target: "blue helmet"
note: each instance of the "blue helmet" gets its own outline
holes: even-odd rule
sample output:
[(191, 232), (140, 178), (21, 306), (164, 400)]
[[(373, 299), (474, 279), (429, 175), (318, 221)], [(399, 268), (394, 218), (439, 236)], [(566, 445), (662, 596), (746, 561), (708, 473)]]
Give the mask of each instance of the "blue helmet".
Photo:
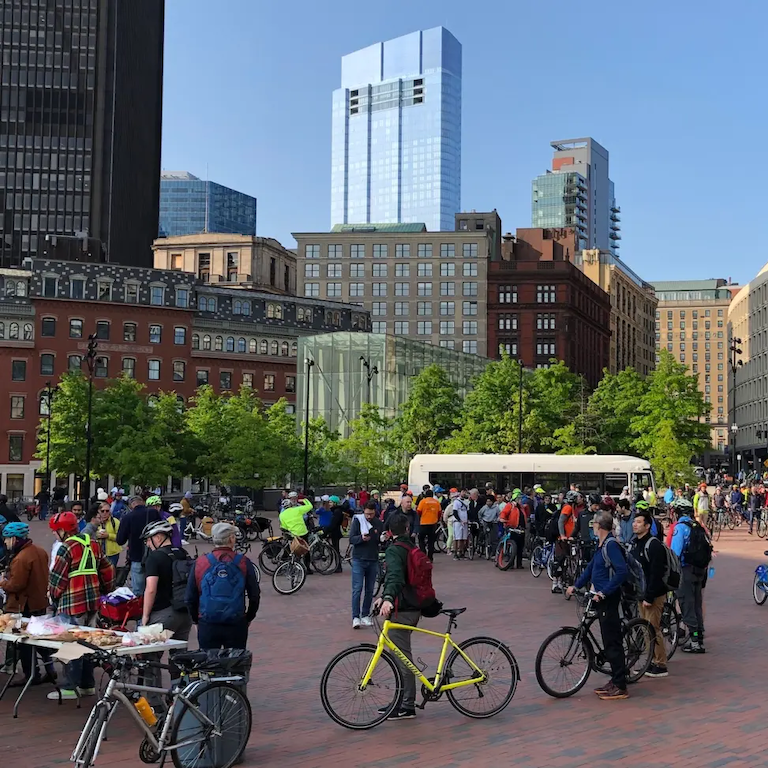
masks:
[(432, 491), (436, 493), (445, 492), (445, 489), (441, 487), (442, 486), (435, 484)]
[(3, 529), (3, 538), (26, 538), (29, 533), (29, 526), (27, 523), (17, 522), (13, 522), (6, 525)]

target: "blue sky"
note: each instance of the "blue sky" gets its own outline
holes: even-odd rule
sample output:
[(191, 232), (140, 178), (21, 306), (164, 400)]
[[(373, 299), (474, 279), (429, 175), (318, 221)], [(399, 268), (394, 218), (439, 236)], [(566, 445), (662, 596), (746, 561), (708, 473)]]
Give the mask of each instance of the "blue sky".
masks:
[(465, 210), (498, 208), (506, 231), (530, 225), (530, 181), (550, 165), (550, 140), (591, 135), (609, 150), (617, 199), (622, 209), (622, 258), (645, 279), (697, 279), (720, 276), (743, 282), (753, 277), (768, 259), (759, 227), (765, 221), (768, 196), (765, 137), (767, 124), (765, 44), (768, 4), (761, 0), (735, 0), (727, 13), (721, 0), (648, 0), (644, 3), (588, 0), (579, 4), (557, 0), (469, 3), (452, 0), (390, 0), (386, 3), (236, 0), (167, 0), (163, 169), (190, 171), (259, 197), (259, 233), (294, 246), (290, 232), (329, 229), (331, 92), (339, 85), (341, 55), (378, 41), (442, 24), (463, 44), (463, 115), (462, 206)]

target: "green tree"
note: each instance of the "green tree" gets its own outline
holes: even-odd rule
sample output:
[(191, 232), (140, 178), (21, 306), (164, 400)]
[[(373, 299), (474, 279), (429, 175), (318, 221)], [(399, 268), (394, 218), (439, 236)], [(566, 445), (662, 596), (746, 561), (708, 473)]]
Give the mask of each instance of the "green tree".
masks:
[(431, 364), (425, 368), (413, 379), (409, 396), (401, 408), (396, 427), (396, 433), (401, 448), (409, 457), (421, 453), (438, 453), (442, 445), (459, 426), (462, 403), (457, 388), (451, 381), (446, 371), (437, 364)]
[(368, 487), (385, 486), (398, 482), (402, 470), (394, 459), (397, 441), (393, 434), (392, 421), (381, 414), (377, 406), (369, 404), (364, 404), (358, 417), (351, 422), (349, 436), (341, 441), (343, 455), (350, 474), (350, 480), (356, 485), (366, 484)]
[(553, 438), (558, 431), (575, 423), (580, 413), (580, 405), (586, 384), (580, 376), (571, 372), (563, 362), (552, 360), (548, 368), (537, 368), (529, 376), (524, 392), (523, 406), (524, 420), (524, 451), (531, 452), (551, 451), (554, 446)]
[(187, 427), (198, 443), (198, 452), (195, 462), (195, 475), (218, 480), (227, 458), (226, 451), (227, 435), (224, 428), (224, 401), (214, 391), (210, 385), (205, 385), (198, 388), (194, 397), (191, 401), (192, 405), (187, 412)]
[(285, 398), (281, 398), (266, 410), (266, 418), (272, 449), (276, 458), (276, 468), (273, 476), (268, 479), (270, 485), (279, 487), (283, 486), (289, 477), (298, 477), (303, 467), (303, 444), (297, 431), (295, 415), (288, 412), (288, 403)]
[[(309, 421), (308, 487), (313, 488), (321, 486), (347, 482), (350, 478), (342, 455), (343, 449), (339, 433), (331, 430), (322, 416), (317, 416)], [(295, 476), (297, 483), (300, 478), (303, 485), (304, 431), (302, 427), (301, 438), (301, 470)]]
[(687, 366), (676, 361), (667, 350), (661, 349), (656, 369), (648, 376), (648, 389), (638, 405), (636, 414), (631, 420), (631, 429), (635, 436), (631, 446), (651, 462), (662, 484), (679, 483), (682, 478), (688, 477), (691, 471), (691, 458), (708, 448), (710, 431), (703, 419), (711, 409), (698, 388), (697, 376), (688, 374)]
[(602, 379), (590, 397), (587, 410), (591, 422), (595, 427), (597, 433), (594, 443), (599, 453), (608, 454), (623, 454), (632, 453), (634, 449), (633, 445), (636, 435), (633, 429), (632, 423), (638, 412), (639, 407), (648, 390), (649, 382), (641, 377), (633, 368), (627, 368), (614, 375), (604, 370)]

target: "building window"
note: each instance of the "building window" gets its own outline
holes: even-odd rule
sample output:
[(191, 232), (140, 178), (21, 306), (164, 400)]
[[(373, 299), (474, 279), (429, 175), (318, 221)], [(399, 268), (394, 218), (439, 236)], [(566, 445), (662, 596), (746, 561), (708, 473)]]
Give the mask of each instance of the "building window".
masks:
[(277, 341), (273, 340), (270, 344), (270, 354), (273, 356), (277, 356), (278, 354), (279, 349), (279, 345)]
[(387, 258), (387, 244), (373, 244), (373, 258)]
[(410, 244), (396, 244), (396, 249), (395, 254), (396, 258), (410, 258)]
[(148, 380), (155, 381), (160, 379), (160, 375), (161, 361), (157, 360), (150, 359), (148, 362)]
[[(24, 419), (24, 406), (25, 400), (24, 396), (11, 396), (10, 413), (10, 419)], [(46, 399), (46, 408), (47, 406), (47, 395), (45, 395)]]
[(171, 259), (171, 264), (170, 268), (174, 271), (182, 271), (183, 265), (183, 254), (171, 254), (170, 261)]
[(518, 326), (517, 319), (517, 315), (505, 314), (499, 316), (498, 321), (498, 330), (517, 330)]
[(388, 273), (388, 264), (372, 264), (372, 276), (380, 278), (387, 277)]
[(556, 303), (556, 286), (552, 285), (538, 285), (537, 288), (536, 299), (537, 303)]
[(477, 335), (477, 321), (463, 321), (462, 328), (464, 335)]
[(235, 352), (235, 342), (234, 337), (226, 337), (225, 347), (225, 351), (231, 353)]
[(125, 288), (125, 302), (130, 303), (137, 304), (139, 300), (139, 285), (136, 283), (126, 283)]
[(285, 380), (285, 391), (289, 393), (294, 393), (296, 390), (296, 377), (292, 375), (286, 375)]
[(433, 248), (431, 243), (419, 243), (418, 246), (418, 258), (432, 258), (433, 254)]
[(455, 349), (455, 340), (439, 339), (439, 346), (443, 348), (447, 348), (452, 350)]
[(439, 331), (440, 335), (455, 335), (455, 321), (440, 321), (439, 327)]
[(43, 293), (44, 297), (49, 298), (53, 298), (57, 296), (57, 285), (58, 279), (55, 277), (44, 277), (43, 286)]
[(403, 282), (395, 282), (395, 296), (409, 296), (409, 283)]
[(178, 326), (174, 328), (174, 345), (186, 345), (186, 327), (180, 327)]
[(409, 312), (409, 304), (406, 302), (394, 302), (394, 312), (395, 316), (408, 316)]
[(11, 322), (9, 326), (9, 340), (19, 340), (19, 324), (15, 322)]
[[(9, 443), (9, 462), (21, 462), (23, 455), (23, 435), (9, 435), (8, 439)], [(7, 480), (8, 484), (10, 480), (10, 475)]]
[(196, 372), (196, 386), (201, 386), (209, 384), (209, 370), (199, 369)]
[(551, 313), (546, 313), (542, 314), (537, 314), (536, 319), (536, 324), (537, 330), (555, 330), (555, 314)]
[(122, 372), (123, 376), (131, 379), (135, 379), (136, 360), (132, 358), (122, 358)]
[(285, 341), (281, 343), (281, 356), (286, 357), (290, 356), (289, 355), (289, 342)]
[(230, 391), (232, 387), (232, 373), (228, 371), (221, 371), (219, 375), (219, 379), (220, 389), (223, 391)]
[(198, 297), (198, 309), (203, 312), (216, 312), (216, 300), (212, 297), (208, 297), (203, 295)]
[(395, 321), (394, 327), (394, 331), (396, 335), (409, 335), (409, 321)]
[(214, 351), (223, 351), (223, 337), (218, 335), (217, 335), (214, 340)]
[(318, 298), (320, 293), (320, 283), (305, 283), (305, 297)]
[(478, 243), (463, 243), (463, 257), (468, 258), (476, 258), (478, 255)]
[(49, 353), (45, 354), (41, 354), (40, 359), (40, 374), (46, 376), (54, 376), (54, 355)]
[(455, 302), (451, 301), (440, 301), (440, 316), (453, 316), (455, 313)]
[(100, 356), (95, 358), (94, 365), (94, 376), (98, 378), (108, 378), (108, 358), (104, 356)]
[(406, 278), (410, 277), (410, 266), (407, 262), (403, 264), (395, 264), (395, 277)]
[(518, 301), (518, 297), (517, 286), (507, 285), (500, 285), (498, 291), (499, 289), (498, 299), (500, 304), (517, 303)]
[(386, 321), (372, 321), (372, 333), (379, 334), (385, 334), (387, 331), (387, 325)]
[(330, 299), (331, 298), (341, 298), (342, 294), (342, 284), (333, 282), (334, 283), (326, 283), (326, 297)]
[(432, 263), (419, 263), (417, 266), (417, 275), (420, 277), (433, 277)]
[(162, 326), (155, 324), (151, 324), (149, 327), (149, 343), (154, 344), (160, 344), (162, 335)]
[(351, 258), (365, 258), (365, 244), (352, 244), (350, 247), (350, 254)]
[(97, 296), (98, 300), (111, 301), (112, 295), (112, 283), (103, 281), (97, 281)]
[(455, 296), (455, 283), (451, 282), (440, 282), (440, 296)]
[(476, 262), (470, 263), (464, 263), (462, 266), (463, 270), (462, 273), (464, 277), (478, 277), (478, 266)]
[(48, 392), (45, 390), (40, 393), (38, 400), (38, 412), (40, 416), (50, 416), (50, 405), (49, 396)]
[(455, 263), (441, 263), (440, 266), (440, 277), (455, 277)]
[(463, 282), (462, 287), (462, 296), (478, 296), (478, 283), (474, 282)]
[(331, 244), (327, 246), (327, 254), (329, 259), (338, 258), (342, 258), (343, 254), (343, 248), (341, 244)]
[(227, 282), (237, 282), (238, 278), (239, 256), (239, 252), (227, 252)]
[(432, 335), (432, 321), (419, 321), (417, 324), (417, 335)]
[(332, 264), (328, 263), (327, 266), (327, 278), (342, 278), (342, 264)]
[(259, 354), (263, 355), (267, 355), (269, 351), (269, 346), (267, 341), (265, 340), (261, 340), (259, 344)]
[(508, 356), (512, 357), (516, 357), (518, 353), (518, 347), (517, 342), (501, 342), (499, 345), (499, 352), (505, 352)]
[(275, 391), (275, 375), (271, 374), (264, 374), (264, 385), (263, 387), (264, 391)]
[(267, 304), (267, 319), (274, 319), (283, 320), (283, 305), (278, 303), (273, 303), (271, 302)]
[(536, 356), (553, 356), (556, 354), (555, 347), (555, 342), (551, 340), (546, 340), (542, 341), (537, 341), (536, 348)]
[(164, 306), (164, 298), (165, 288), (161, 286), (151, 286), (150, 295), (150, 304), (157, 306)]
[(198, 279), (203, 282), (210, 282), (210, 269), (211, 257), (210, 253), (198, 253)]
[(375, 297), (387, 297), (387, 283), (372, 283), (372, 295)]
[(452, 243), (444, 243), (440, 245), (440, 258), (451, 258), (455, 257), (455, 245)]
[(476, 316), (478, 313), (478, 303), (475, 301), (463, 301), (463, 316)]
[(352, 297), (364, 297), (364, 283), (349, 283), (349, 295), (352, 299)]
[(320, 257), (320, 245), (318, 244), (305, 245), (305, 258), (309, 259), (318, 258)]
[(28, 341), (33, 340), (33, 325), (30, 323), (25, 323), (23, 327), (23, 340)]
[(55, 337), (56, 333), (56, 319), (51, 317), (43, 317), (41, 323), (41, 337)]
[(243, 387), (253, 389), (254, 374), (252, 373), (242, 373), (242, 383)]
[(82, 278), (70, 278), (70, 298), (77, 300), (82, 300), (85, 296), (85, 280)]
[(298, 342), (292, 342), (291, 345), (291, 352), (290, 356), (293, 357), (297, 357), (298, 351)]
[(320, 278), (320, 264), (311, 264), (307, 263), (305, 266), (305, 278)]
[(96, 338), (100, 340), (109, 340), (110, 336), (110, 321), (97, 321), (96, 328)]
[(83, 321), (80, 319), (70, 319), (69, 324), (69, 338), (83, 338)]
[(365, 277), (365, 265), (361, 263), (357, 263), (353, 264), (350, 264), (349, 273), (350, 278), (361, 278)]
[(424, 316), (432, 314), (432, 302), (419, 301), (417, 304), (417, 315)]
[(82, 363), (82, 357), (79, 355), (68, 355), (68, 368), (70, 371), (75, 370), (80, 370)]
[(386, 308), (387, 306), (385, 302), (372, 302), (371, 316), (386, 316)]
[(462, 344), (462, 349), (464, 353), (473, 354), (477, 354), (477, 350), (478, 348), (476, 340), (464, 340)]
[(127, 322), (123, 324), (123, 340), (127, 342), (136, 342), (137, 334), (137, 325), (131, 322)]

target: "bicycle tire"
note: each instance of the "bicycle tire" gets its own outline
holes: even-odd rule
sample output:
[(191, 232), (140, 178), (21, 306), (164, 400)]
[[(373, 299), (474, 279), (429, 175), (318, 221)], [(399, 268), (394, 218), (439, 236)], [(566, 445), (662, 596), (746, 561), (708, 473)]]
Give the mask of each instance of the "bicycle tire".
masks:
[(660, 624), (660, 630), (666, 651), (667, 661), (669, 661), (677, 650), (680, 631), (680, 626), (682, 619), (679, 613), (675, 607), (669, 603), (665, 603), (662, 613)]
[(384, 565), (382, 561), (379, 561), (378, 566), (376, 582), (374, 591), (373, 596), (377, 598), (384, 584), (386, 574), (386, 570)]
[(244, 533), (246, 539), (252, 542), (258, 540), (260, 537), (260, 531), (254, 526), (252, 525), (245, 528)]
[(465, 556), (470, 560), (474, 560), (475, 552), (475, 548), (474, 537), (470, 532), (467, 542), (467, 546)]
[(437, 532), (435, 543), (435, 548), (437, 552), (444, 553), (447, 551), (447, 541), (446, 536), (447, 534), (445, 528), (439, 525)]
[(280, 563), (281, 558), (284, 546), (283, 542), (268, 542), (262, 549), (258, 557), (258, 563), (260, 568), (265, 572), (271, 575), (274, 573)]
[(761, 581), (760, 577), (757, 573), (754, 575), (753, 586), (753, 598), (756, 604), (760, 606), (764, 604), (768, 598), (768, 592), (760, 588)]
[[(625, 622), (622, 629), (622, 640), (625, 661), (627, 666), (626, 677), (628, 683), (635, 683), (640, 680), (652, 663), (655, 641), (655, 633), (652, 626), (648, 620), (637, 617)], [(598, 673), (611, 675), (611, 668), (607, 661), (603, 661), (602, 664), (595, 663), (594, 668)]]
[[(214, 765), (218, 768), (229, 768), (240, 759), (248, 742), (252, 726), (252, 712), (247, 698), (237, 687), (224, 682), (207, 682), (188, 695), (189, 700), (215, 722), (221, 734), (217, 736), (208, 733), (204, 741), (170, 751), (175, 768), (195, 768), (200, 765)], [(209, 730), (190, 710), (189, 718), (185, 719), (189, 705), (184, 702), (175, 717), (170, 734), (170, 744), (193, 738), (195, 730)], [(234, 739), (230, 742), (227, 736), (228, 722)]]
[[(371, 681), (365, 690), (360, 690), (359, 684), (377, 648), (374, 644), (361, 644), (343, 650), (330, 661), (323, 672), (320, 684), (321, 701), (324, 709), (330, 718), (339, 725), (352, 730), (367, 730), (383, 722), (394, 712), (400, 709), (404, 692), (403, 674), (391, 653), (386, 649), (382, 653)], [(348, 687), (358, 705), (350, 707), (350, 712), (362, 713), (365, 706), (371, 714), (370, 718), (359, 722), (353, 722), (350, 717), (340, 713), (333, 700), (335, 686)], [(329, 681), (336, 667), (347, 658), (358, 655), (359, 659), (351, 661), (352, 666), (340, 683), (329, 686)], [(380, 694), (380, 698), (376, 702), (376, 694)], [(387, 673), (391, 673), (391, 682)], [(369, 706), (367, 700), (373, 700)], [(383, 663), (384, 669), (380, 671)]]
[[(474, 719), (486, 719), (496, 715), (505, 709), (515, 694), (520, 677), (519, 667), (514, 656), (507, 645), (490, 637), (478, 636), (464, 641), (458, 645), (487, 676), (487, 682), (446, 691), (447, 698), (457, 712)], [(457, 676), (469, 679), (468, 675), (475, 676), (477, 671), (472, 669), (458, 651), (454, 649), (445, 667), (444, 682), (457, 683)], [(481, 712), (468, 708), (467, 703), (471, 700), (481, 701), (492, 696), (488, 687), (496, 678), (503, 679), (502, 686), (506, 689), (490, 710)], [(468, 650), (474, 646), (487, 646), (491, 654), (487, 668), (482, 660), (478, 661)], [(467, 672), (462, 676), (456, 668), (457, 665), (465, 667)], [(496, 670), (490, 663), (498, 658), (500, 669)], [(507, 684), (507, 668), (512, 673)], [(471, 697), (474, 691), (476, 697)]]
[(543, 548), (541, 545), (537, 545), (533, 550), (530, 561), (530, 569), (534, 578), (538, 578), (544, 572), (544, 565), (542, 565), (541, 560), (543, 556)]
[(768, 521), (766, 521), (761, 517), (758, 523), (757, 530), (757, 535), (761, 538), (765, 538), (768, 531)]
[[(289, 595), (294, 594), (299, 591), (304, 584), (307, 578), (306, 571), (301, 563), (293, 560), (289, 560), (280, 564), (272, 575), (272, 583), (276, 592), (283, 595)], [(289, 578), (287, 589), (278, 579)]]
[(334, 572), (339, 564), (338, 556), (334, 548), (328, 542), (323, 542), (310, 549), (310, 561), (314, 569), (321, 575), (327, 575)]
[[(102, 740), (102, 732), (109, 718), (110, 709), (101, 702), (97, 702), (93, 709), (96, 715), (82, 748), (79, 756), (74, 753), (71, 758), (71, 762), (78, 768), (90, 768), (95, 764), (95, 760)], [(86, 729), (91, 718), (90, 714), (85, 727)]]
[[(582, 640), (578, 629), (571, 627), (566, 627), (552, 633), (544, 640), (537, 653), (535, 664), (535, 671), (537, 682), (543, 691), (554, 698), (567, 698), (578, 692), (586, 683), (593, 668), (594, 653), (590, 643)], [(584, 669), (571, 686), (565, 689), (555, 689), (545, 678), (545, 672), (543, 665), (546, 652), (555, 642), (559, 638), (570, 639), (564, 652), (555, 651), (553, 659), (559, 657), (558, 664), (562, 670), (573, 665), (573, 660), (567, 661), (571, 653), (580, 649), (583, 660)]]
[(729, 529), (730, 530), (734, 530), (736, 526), (736, 521), (735, 521), (733, 513), (729, 512), (727, 518), (727, 525)]
[(502, 571), (506, 571), (511, 568), (515, 561), (517, 550), (516, 542), (510, 539), (506, 542), (500, 543), (497, 549), (496, 562), (497, 567)]

